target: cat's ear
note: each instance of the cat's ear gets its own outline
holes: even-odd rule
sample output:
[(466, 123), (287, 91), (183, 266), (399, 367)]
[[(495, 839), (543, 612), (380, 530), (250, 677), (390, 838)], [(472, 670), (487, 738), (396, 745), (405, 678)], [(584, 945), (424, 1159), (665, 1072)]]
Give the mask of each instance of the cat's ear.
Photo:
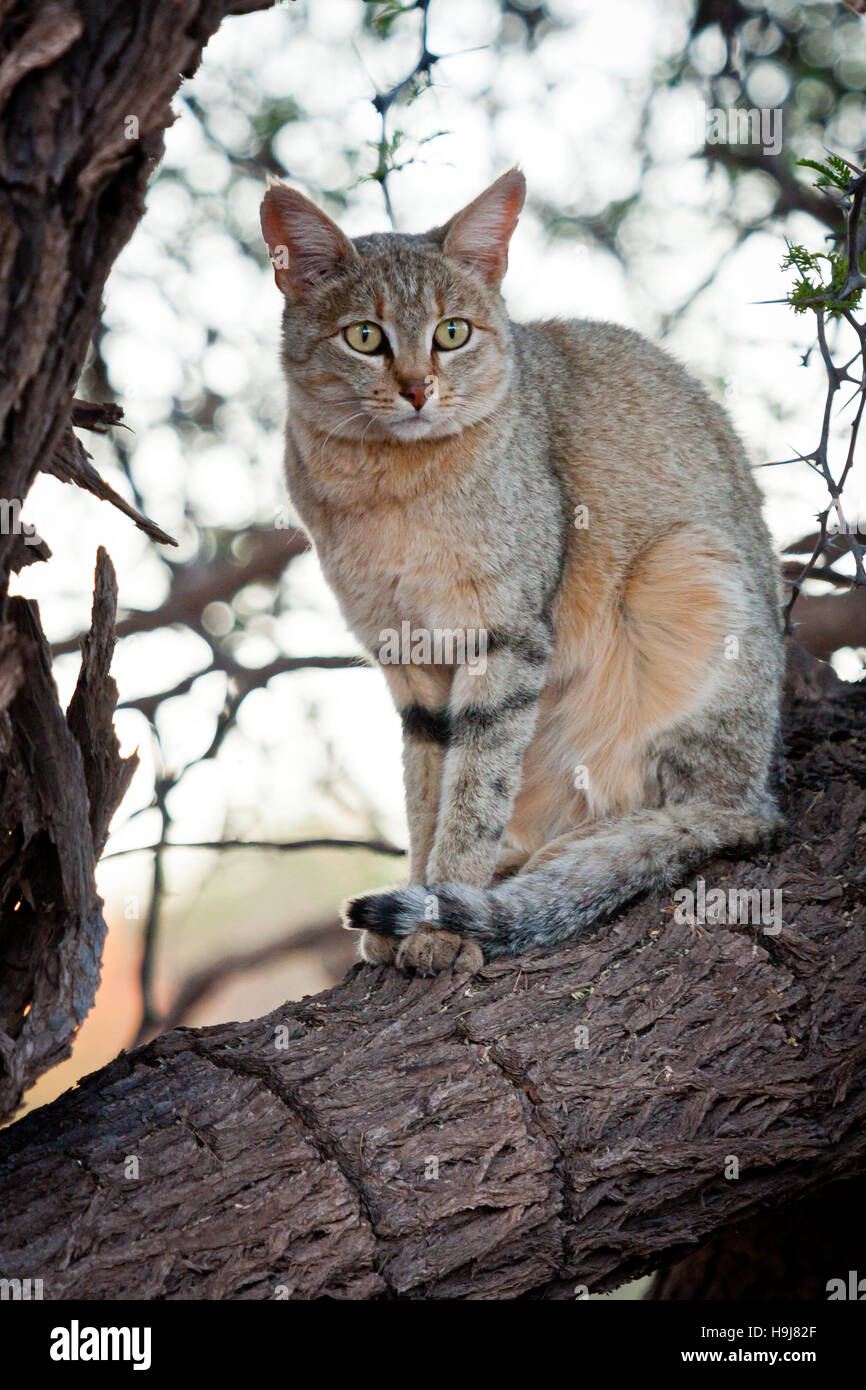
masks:
[(266, 192), (261, 207), (261, 227), (274, 268), (275, 280), (279, 289), (292, 301), (302, 298), (305, 292), (341, 274), (357, 255), (352, 243), (329, 217), (298, 191), (274, 180)]
[(500, 177), (471, 203), (452, 218), (441, 231), (443, 253), (479, 274), (493, 288), (498, 288), (507, 268), (508, 246), (524, 203), (526, 191), (525, 177), (516, 167)]

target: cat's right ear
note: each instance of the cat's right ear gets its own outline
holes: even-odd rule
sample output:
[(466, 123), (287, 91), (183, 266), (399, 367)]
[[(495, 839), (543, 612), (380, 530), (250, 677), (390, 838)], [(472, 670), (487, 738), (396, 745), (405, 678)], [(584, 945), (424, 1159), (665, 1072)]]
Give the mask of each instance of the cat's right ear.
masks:
[(353, 245), (335, 223), (300, 192), (275, 180), (268, 188), (261, 206), (261, 227), (273, 265), (276, 284), (286, 298), (293, 302), (302, 298), (305, 292), (343, 273), (356, 255)]

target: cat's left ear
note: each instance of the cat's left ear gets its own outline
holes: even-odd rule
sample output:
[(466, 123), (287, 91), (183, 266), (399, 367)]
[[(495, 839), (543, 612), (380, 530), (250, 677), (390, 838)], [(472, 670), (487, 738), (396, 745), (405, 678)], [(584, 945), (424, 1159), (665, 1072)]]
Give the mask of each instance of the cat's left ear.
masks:
[(465, 208), (454, 216), (442, 230), (442, 247), (444, 254), (480, 275), (491, 288), (498, 289), (507, 268), (509, 244), (525, 200), (526, 190), (525, 177), (516, 167), (504, 174)]
[(275, 281), (280, 289), (292, 303), (302, 298), (307, 291), (344, 272), (356, 254), (351, 241), (324, 212), (297, 190), (275, 180), (268, 187), (261, 206), (261, 226), (274, 268)]

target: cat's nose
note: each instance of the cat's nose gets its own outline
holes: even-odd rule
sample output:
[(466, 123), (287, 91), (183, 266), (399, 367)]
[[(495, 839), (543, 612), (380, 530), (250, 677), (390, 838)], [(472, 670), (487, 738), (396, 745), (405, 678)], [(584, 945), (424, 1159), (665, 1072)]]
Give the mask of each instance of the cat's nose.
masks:
[(400, 387), (400, 395), (411, 403), (417, 412), (422, 409), (428, 397), (428, 390), (426, 381), (422, 379), (403, 382)]

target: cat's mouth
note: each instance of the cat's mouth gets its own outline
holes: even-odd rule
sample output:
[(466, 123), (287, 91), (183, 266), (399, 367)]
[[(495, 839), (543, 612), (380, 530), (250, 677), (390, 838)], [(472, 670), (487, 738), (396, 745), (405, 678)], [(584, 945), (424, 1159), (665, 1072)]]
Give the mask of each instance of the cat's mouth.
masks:
[(423, 437), (433, 433), (436, 427), (436, 423), (431, 416), (426, 415), (422, 412), (418, 412), (411, 415), (401, 415), (388, 421), (388, 428), (390, 432), (398, 437), (410, 438)]
[(411, 415), (399, 415), (391, 421), (391, 427), (406, 428), (431, 428), (433, 423), (431, 416), (420, 412), (417, 412)]

